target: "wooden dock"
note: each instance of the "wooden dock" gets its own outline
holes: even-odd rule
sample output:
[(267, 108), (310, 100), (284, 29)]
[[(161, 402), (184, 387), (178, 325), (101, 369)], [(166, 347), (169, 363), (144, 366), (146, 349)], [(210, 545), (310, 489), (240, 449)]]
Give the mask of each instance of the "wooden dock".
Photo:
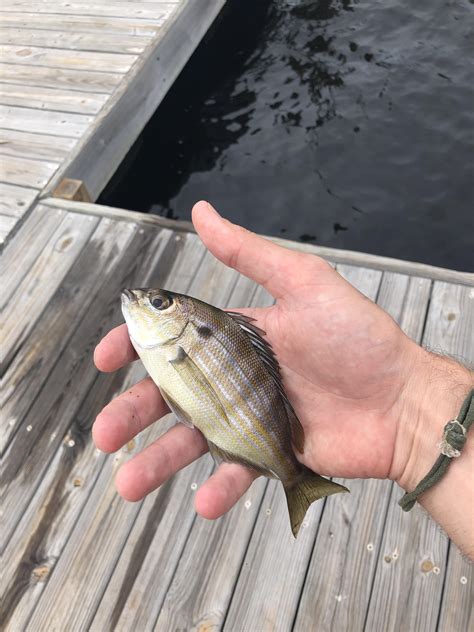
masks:
[[(385, 481), (349, 481), (351, 493), (314, 504), (297, 541), (290, 534), (284, 495), (276, 482), (259, 479), (232, 512), (214, 523), (200, 519), (193, 510), (193, 492), (210, 474), (214, 466), (208, 456), (190, 466), (141, 503), (129, 504), (118, 497), (112, 481), (119, 465), (172, 424), (158, 424), (113, 457), (98, 453), (90, 439), (90, 428), (96, 414), (108, 400), (144, 375), (139, 364), (117, 374), (98, 374), (92, 363), (93, 346), (112, 325), (120, 322), (119, 291), (125, 286), (166, 286), (223, 306), (266, 305), (270, 297), (248, 280), (214, 260), (193, 232), (152, 217), (86, 204), (50, 199), (35, 207), (3, 254), (2, 304), (4, 380), (2, 390), (3, 429), (2, 440), (2, 533), (3, 629), (16, 630), (243, 630), (468, 630), (472, 615), (472, 567), (462, 558), (456, 548), (418, 508), (405, 515), (396, 504), (402, 490)], [(412, 337), (426, 345), (463, 359), (473, 358), (474, 298), (471, 275), (449, 272), (449, 281), (443, 279), (443, 271), (432, 269), (434, 279), (416, 274), (377, 270), (379, 259), (366, 255), (364, 265), (336, 264), (341, 274), (390, 313)], [(333, 260), (350, 256), (333, 250)]]
[[(402, 491), (387, 481), (346, 481), (352, 492), (313, 504), (296, 542), (291, 535), (283, 491), (277, 482), (259, 478), (230, 514), (212, 523), (194, 514), (194, 491), (214, 470), (209, 455), (188, 467), (140, 503), (127, 503), (116, 494), (113, 480), (119, 466), (175, 423), (172, 418), (147, 430), (114, 456), (97, 452), (89, 436), (92, 422), (105, 403), (145, 375), (139, 362), (115, 374), (99, 374), (92, 362), (93, 347), (109, 328), (121, 322), (119, 292), (125, 286), (159, 286), (191, 294), (220, 306), (270, 305), (271, 298), (257, 285), (220, 264), (207, 252), (189, 225), (138, 213), (52, 198), (50, 194), (64, 176), (82, 179), (94, 200), (222, 5), (223, 1), (71, 0), (4, 0), (0, 8), (2, 41), (0, 150), (2, 171), (0, 225), (6, 243), (0, 260), (1, 362), (1, 552), (0, 629), (11, 631), (210, 631), (418, 631), (466, 632), (474, 627), (472, 566), (418, 507), (407, 515), (396, 505)], [(474, 275), (362, 254), (285, 242), (290, 247), (323, 255), (357, 288), (388, 311), (411, 337), (430, 348), (472, 363), (474, 356)]]
[(171, 0), (164, 2), (149, 0), (3, 0), (0, 4), (0, 244), (10, 237), (41, 196), (52, 192), (65, 176), (83, 181), (92, 199), (96, 199), (117, 168), (221, 9), (226, 0)]

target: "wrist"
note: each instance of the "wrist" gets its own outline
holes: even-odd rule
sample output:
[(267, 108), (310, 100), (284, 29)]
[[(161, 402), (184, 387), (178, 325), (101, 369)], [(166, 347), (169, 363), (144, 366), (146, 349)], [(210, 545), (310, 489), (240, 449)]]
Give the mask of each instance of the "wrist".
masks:
[(394, 480), (406, 491), (412, 491), (431, 468), (440, 454), (439, 446), (446, 423), (456, 417), (466, 396), (473, 387), (473, 372), (451, 359), (434, 354), (416, 346), (413, 355), (413, 363), (410, 377), (404, 389), (390, 477)]

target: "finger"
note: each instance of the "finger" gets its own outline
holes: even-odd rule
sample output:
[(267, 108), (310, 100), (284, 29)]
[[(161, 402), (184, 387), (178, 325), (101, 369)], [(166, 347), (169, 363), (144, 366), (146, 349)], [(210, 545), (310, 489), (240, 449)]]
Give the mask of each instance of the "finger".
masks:
[(104, 338), (99, 343), (95, 349), (94, 354), (94, 363), (99, 370), (106, 372), (114, 371), (137, 359), (138, 357), (130, 341), (127, 326), (125, 323), (108, 332)]
[(124, 465), (119, 471), (116, 478), (116, 486), (121, 496), (127, 500), (132, 501), (140, 500), (149, 493), (156, 489), (181, 469), (187, 466), (207, 451), (207, 444), (201, 433), (196, 429), (192, 429), (179, 424), (174, 426), (152, 444)]
[[(277, 245), (221, 217), (208, 202), (200, 201), (193, 208), (192, 215), (193, 223), (201, 239), (211, 253), (226, 265), (233, 268), (262, 285), (276, 298), (284, 297), (292, 283), (301, 283), (304, 275), (309, 274), (308, 261), (308, 255), (295, 252)], [(327, 267), (328, 264), (318, 257), (311, 256), (311, 273), (314, 280), (314, 266), (318, 264)], [(291, 275), (287, 274), (291, 269)]]
[(253, 481), (258, 477), (258, 473), (239, 464), (229, 463), (222, 463), (215, 473), (203, 484), (196, 494), (195, 501), (196, 511), (203, 517), (209, 519), (215, 519), (221, 516), (232, 508), (235, 504), (245, 493), (249, 488)]
[(140, 432), (169, 411), (157, 387), (150, 378), (146, 378), (110, 402), (98, 415), (93, 426), (92, 433), (95, 444), (101, 450), (105, 452), (114, 452), (119, 449)]

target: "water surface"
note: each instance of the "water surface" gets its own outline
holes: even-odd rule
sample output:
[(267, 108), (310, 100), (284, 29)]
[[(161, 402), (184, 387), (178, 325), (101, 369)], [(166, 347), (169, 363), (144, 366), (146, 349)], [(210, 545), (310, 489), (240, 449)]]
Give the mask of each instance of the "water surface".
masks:
[(474, 270), (474, 61), (474, 5), (469, 0), (356, 2), (277, 0), (272, 1), (232, 1), (191, 59), (101, 198), (100, 202), (187, 220), (194, 201), (209, 199), (225, 216), (255, 231), (323, 245), (357, 250), (465, 270)]

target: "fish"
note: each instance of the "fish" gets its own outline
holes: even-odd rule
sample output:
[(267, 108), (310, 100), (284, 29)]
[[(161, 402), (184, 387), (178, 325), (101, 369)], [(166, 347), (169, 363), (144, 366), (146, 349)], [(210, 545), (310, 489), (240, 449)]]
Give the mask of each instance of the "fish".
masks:
[(255, 320), (238, 312), (221, 310), (196, 298), (162, 289), (138, 288), (124, 290), (121, 294), (122, 310), (131, 342), (148, 373), (160, 390), (163, 398), (180, 423), (200, 431), (207, 441), (211, 455), (217, 464), (224, 462), (241, 464), (264, 476), (280, 480), (285, 491), (292, 534), (296, 537), (309, 507), (315, 500), (340, 492), (348, 491), (346, 487), (318, 475), (297, 460), (294, 447), (302, 454), (304, 447), (304, 430), (285, 392), (279, 363), (264, 331), (257, 326)]

